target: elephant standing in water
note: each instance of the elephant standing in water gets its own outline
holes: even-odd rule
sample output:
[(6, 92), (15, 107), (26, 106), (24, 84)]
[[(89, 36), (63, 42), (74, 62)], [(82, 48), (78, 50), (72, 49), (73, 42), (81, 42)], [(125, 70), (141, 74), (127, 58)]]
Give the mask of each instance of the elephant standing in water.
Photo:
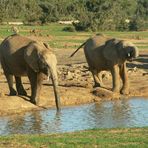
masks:
[[(23, 76), (27, 75), (29, 79), (31, 86), (31, 102), (35, 104), (38, 104), (39, 99), (40, 95), (41, 85), (43, 78), (43, 74), (47, 75), (47, 76), (51, 75), (54, 91), (57, 110), (61, 109), (60, 108), (60, 100), (58, 90), (58, 85), (57, 66), (56, 68), (57, 62), (56, 57), (45, 43), (35, 41), (25, 37), (15, 34), (16, 35), (11, 35), (8, 37), (1, 43), (0, 48), (0, 57), (3, 70), (7, 80), (10, 92), (10, 95), (17, 95), (15, 94), (22, 95), (27, 95), (27, 94), (22, 84), (21, 80), (21, 76)], [(13, 76), (15, 76), (16, 86), (17, 91), (14, 89), (13, 84)]]
[(110, 39), (103, 35), (100, 34), (90, 38), (79, 47), (70, 57), (72, 57), (80, 48), (84, 46), (84, 50), (85, 56), (89, 66), (89, 69), (92, 73), (94, 79), (95, 85), (95, 87), (104, 87), (102, 81), (102, 77), (98, 74), (103, 70), (107, 70), (111, 71), (113, 82), (113, 92), (120, 92), (120, 80), (119, 78), (121, 77), (123, 84), (121, 91), (122, 94), (128, 94), (129, 92), (129, 88), (127, 71), (126, 66), (126, 60), (129, 61), (131, 61), (138, 56), (138, 49), (131, 43), (127, 41), (115, 39), (115, 38)]

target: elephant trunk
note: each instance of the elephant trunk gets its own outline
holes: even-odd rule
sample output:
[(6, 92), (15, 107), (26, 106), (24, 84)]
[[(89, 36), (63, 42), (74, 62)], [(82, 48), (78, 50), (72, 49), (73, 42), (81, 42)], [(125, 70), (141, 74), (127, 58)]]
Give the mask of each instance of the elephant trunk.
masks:
[(60, 101), (60, 100), (58, 88), (58, 80), (57, 73), (55, 69), (50, 68), (51, 73), (51, 77), (53, 85), (54, 94), (55, 96), (55, 100), (57, 111), (61, 110), (60, 109), (60, 104), (61, 106)]

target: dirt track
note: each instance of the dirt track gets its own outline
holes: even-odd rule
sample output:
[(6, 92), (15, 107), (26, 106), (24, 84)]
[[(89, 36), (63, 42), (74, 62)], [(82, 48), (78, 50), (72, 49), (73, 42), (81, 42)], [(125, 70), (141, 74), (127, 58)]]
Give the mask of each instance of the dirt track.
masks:
[[(104, 73), (104, 81), (107, 89), (97, 89), (97, 91), (93, 91), (93, 82), (91, 74), (87, 69), (87, 66), (83, 52), (81, 49), (74, 58), (70, 59), (68, 57), (72, 51), (67, 49), (55, 49), (55, 53), (56, 53), (59, 65), (58, 64), (60, 90), (61, 102), (62, 105), (71, 105), (87, 103), (92, 102), (98, 102), (103, 99), (113, 99), (126, 98), (130, 96), (138, 96), (142, 96), (148, 98), (148, 52), (140, 52), (139, 58), (132, 63), (127, 63), (130, 85), (130, 95), (128, 96), (122, 96), (117, 94), (113, 94), (110, 90), (111, 90), (111, 78), (110, 73)], [(1, 69), (0, 78), (0, 115), (4, 115), (9, 114), (22, 112), (23, 111), (39, 109), (55, 106), (54, 99), (54, 95), (52, 90), (51, 81), (50, 83), (45, 80), (43, 84), (42, 92), (39, 106), (32, 105), (29, 101), (29, 97), (17, 96), (8, 96), (8, 87), (4, 75)], [(24, 87), (27, 90), (28, 96), (30, 96), (30, 86), (29, 82), (27, 78), (23, 78)], [(91, 92), (96, 92), (95, 95)]]

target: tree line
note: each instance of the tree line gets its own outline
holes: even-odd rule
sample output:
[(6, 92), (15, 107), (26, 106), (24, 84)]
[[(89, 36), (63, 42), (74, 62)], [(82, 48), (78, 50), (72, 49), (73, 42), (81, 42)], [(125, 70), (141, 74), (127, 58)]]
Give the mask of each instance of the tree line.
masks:
[(0, 22), (9, 21), (23, 21), (24, 23), (35, 24), (44, 24), (52, 22), (56, 22), (60, 20), (79, 20), (79, 23), (73, 23), (75, 29), (81, 31), (87, 31), (92, 30), (90, 31), (105, 30), (117, 30), (121, 31), (128, 30), (144, 30), (148, 28), (148, 0), (0, 0)]

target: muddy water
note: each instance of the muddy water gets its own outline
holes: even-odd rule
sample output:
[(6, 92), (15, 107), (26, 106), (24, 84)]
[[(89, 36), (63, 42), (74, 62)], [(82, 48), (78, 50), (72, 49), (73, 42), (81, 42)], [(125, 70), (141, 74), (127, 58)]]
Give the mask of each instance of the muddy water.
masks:
[(18, 134), (18, 133), (22, 134), (26, 134), (31, 133), (31, 134), (40, 133), (47, 133), (68, 132), (81, 130), (88, 129), (96, 128), (131, 127), (141, 127), (148, 126), (148, 99), (138, 98), (132, 98), (128, 100), (105, 101), (102, 102), (98, 104), (90, 104), (63, 108), (61, 112), (57, 114), (55, 109), (44, 110), (40, 111), (32, 112), (25, 113), (24, 115), (11, 116), (5, 117), (0, 117), (0, 135)]

